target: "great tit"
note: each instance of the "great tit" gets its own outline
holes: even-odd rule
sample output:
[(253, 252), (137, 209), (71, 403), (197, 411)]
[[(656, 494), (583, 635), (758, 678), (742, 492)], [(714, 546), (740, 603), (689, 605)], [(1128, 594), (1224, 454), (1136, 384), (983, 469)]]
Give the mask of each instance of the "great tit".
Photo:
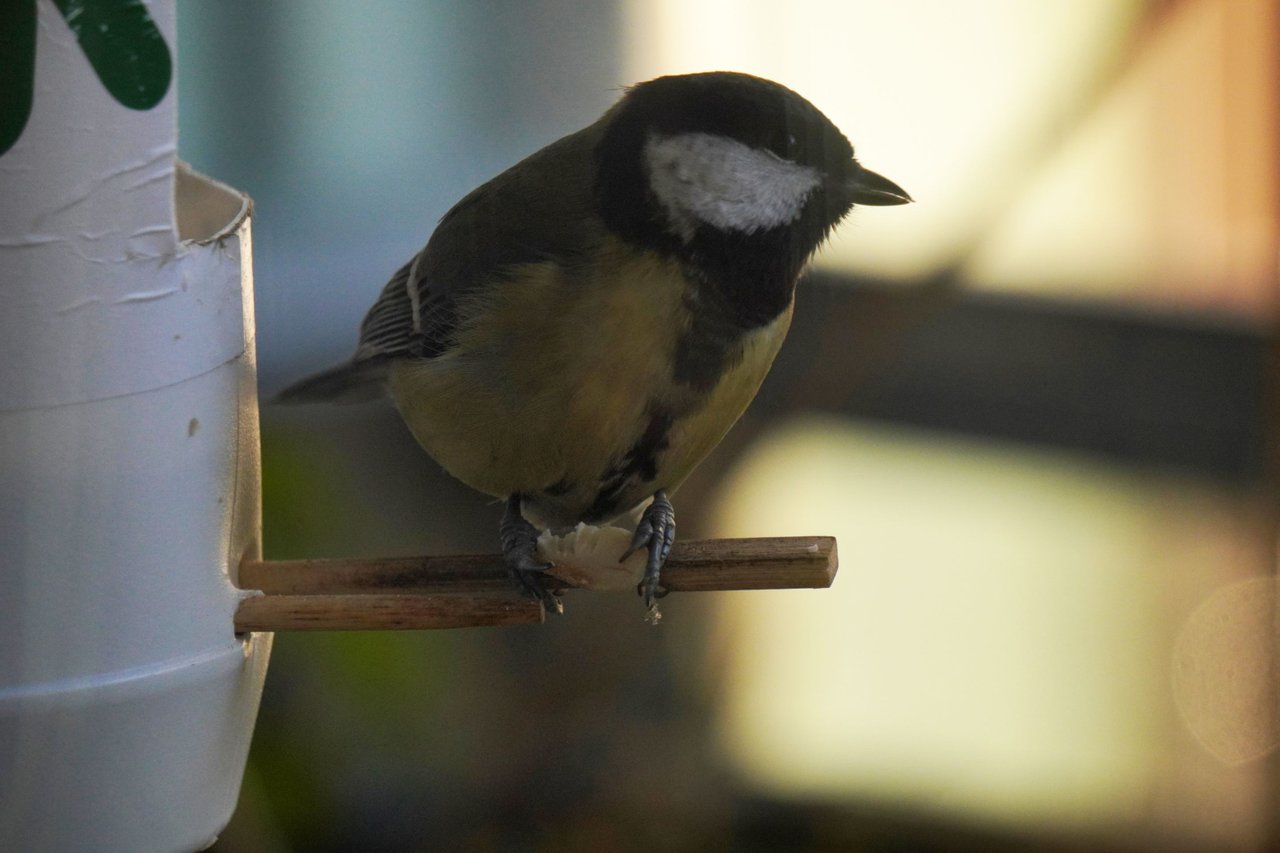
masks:
[(364, 399), (387, 390), (419, 444), (450, 474), (483, 493), (506, 499), (499, 535), (506, 564), (526, 592), (559, 611), (540, 574), (552, 566), (536, 556), (539, 529), (605, 523), (643, 508), (627, 555), (647, 548), (646, 569), (638, 589), (651, 613), (661, 594), (660, 572), (674, 542), (675, 520), (669, 496), (722, 438), (755, 396), (790, 326), (796, 282), (809, 258), (854, 205), (895, 205), (912, 201), (902, 188), (859, 164), (845, 136), (809, 101), (778, 83), (741, 73), (714, 72), (662, 77), (631, 87), (598, 121), (543, 148), (468, 194), (443, 217), (424, 249), (396, 272), (364, 319), (353, 359), (295, 384), (279, 395), (282, 402)]

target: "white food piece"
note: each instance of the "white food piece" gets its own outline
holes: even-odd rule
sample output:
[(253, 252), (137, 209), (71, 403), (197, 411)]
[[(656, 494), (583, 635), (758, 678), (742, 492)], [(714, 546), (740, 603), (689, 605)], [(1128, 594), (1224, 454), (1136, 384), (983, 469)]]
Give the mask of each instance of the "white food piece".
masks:
[(575, 528), (560, 536), (545, 530), (538, 539), (539, 557), (555, 564), (549, 573), (575, 587), (599, 591), (633, 591), (644, 576), (647, 549), (641, 548), (624, 562), (618, 560), (629, 546), (633, 535), (631, 530), (611, 526), (599, 527), (580, 523)]

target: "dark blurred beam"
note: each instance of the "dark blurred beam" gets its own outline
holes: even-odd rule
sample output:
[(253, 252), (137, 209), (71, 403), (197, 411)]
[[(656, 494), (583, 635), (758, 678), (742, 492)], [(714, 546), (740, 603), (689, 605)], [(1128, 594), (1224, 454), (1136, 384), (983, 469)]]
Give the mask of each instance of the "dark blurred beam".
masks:
[(802, 286), (791, 336), (757, 403), (757, 412), (807, 409), (1091, 452), (1128, 462), (1169, 466), (1237, 484), (1261, 482), (1266, 462), (1267, 372), (1271, 337), (1261, 326), (1158, 314), (928, 286), (918, 288), (850, 282), (828, 275), (815, 275)]

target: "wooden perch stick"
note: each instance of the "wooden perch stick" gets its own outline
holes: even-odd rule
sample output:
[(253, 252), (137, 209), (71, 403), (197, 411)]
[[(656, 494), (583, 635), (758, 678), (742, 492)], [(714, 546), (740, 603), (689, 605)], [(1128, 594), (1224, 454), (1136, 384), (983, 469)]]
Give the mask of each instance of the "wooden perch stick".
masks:
[[(245, 561), (238, 568), (241, 589), (262, 591), (265, 595), (244, 599), (236, 616), (237, 631), (435, 628), (538, 623), (544, 618), (541, 603), (512, 594), (513, 583), (501, 557), (495, 554), (397, 558)], [(671, 592), (830, 587), (837, 568), (836, 542), (831, 536), (677, 541), (662, 572), (662, 585)], [(572, 588), (557, 578), (556, 589)]]
[[(240, 565), (239, 582), (241, 589), (261, 590), (269, 595), (363, 594), (379, 592), (468, 594), (512, 589), (512, 581), (500, 555), (489, 554), (390, 558), (245, 561)], [(779, 538), (726, 539), (676, 542), (662, 573), (662, 585), (672, 592), (697, 591), (830, 587), (837, 569), (836, 541), (830, 537), (787, 537)]]
[(377, 593), (358, 595), (325, 594), (313, 595), (265, 595), (247, 598), (240, 603), (235, 618), (236, 632), (294, 630), (374, 630), (450, 628), (532, 624), (543, 623), (545, 616), (542, 604), (534, 599), (518, 595), (496, 597)]

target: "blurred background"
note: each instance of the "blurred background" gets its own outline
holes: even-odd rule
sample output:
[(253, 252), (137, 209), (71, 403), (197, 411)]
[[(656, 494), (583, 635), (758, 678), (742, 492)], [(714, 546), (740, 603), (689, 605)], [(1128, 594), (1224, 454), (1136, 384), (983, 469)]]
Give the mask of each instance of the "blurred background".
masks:
[[(751, 411), (676, 497), (682, 536), (838, 535), (843, 567), (831, 591), (684, 594), (666, 599), (661, 627), (646, 625), (634, 596), (570, 595), (566, 615), (539, 627), (422, 633), (279, 634), (239, 809), (216, 850), (1264, 850), (1280, 844), (1275, 594), (1277, 257), (1280, 250), (1280, 7), (1269, 0), (789, 0), (785, 3), (693, 0), (184, 3), (178, 2), (182, 157), (254, 197), (258, 347), (263, 395), (352, 351), (361, 314), (455, 200), (517, 159), (597, 118), (627, 84), (668, 73), (731, 68), (773, 78), (807, 96), (852, 138), (862, 161), (910, 190), (914, 206), (854, 211), (802, 287), (789, 342)], [(449, 479), (419, 450), (389, 405), (262, 410), (266, 556), (276, 558), (494, 551), (500, 507)]]

